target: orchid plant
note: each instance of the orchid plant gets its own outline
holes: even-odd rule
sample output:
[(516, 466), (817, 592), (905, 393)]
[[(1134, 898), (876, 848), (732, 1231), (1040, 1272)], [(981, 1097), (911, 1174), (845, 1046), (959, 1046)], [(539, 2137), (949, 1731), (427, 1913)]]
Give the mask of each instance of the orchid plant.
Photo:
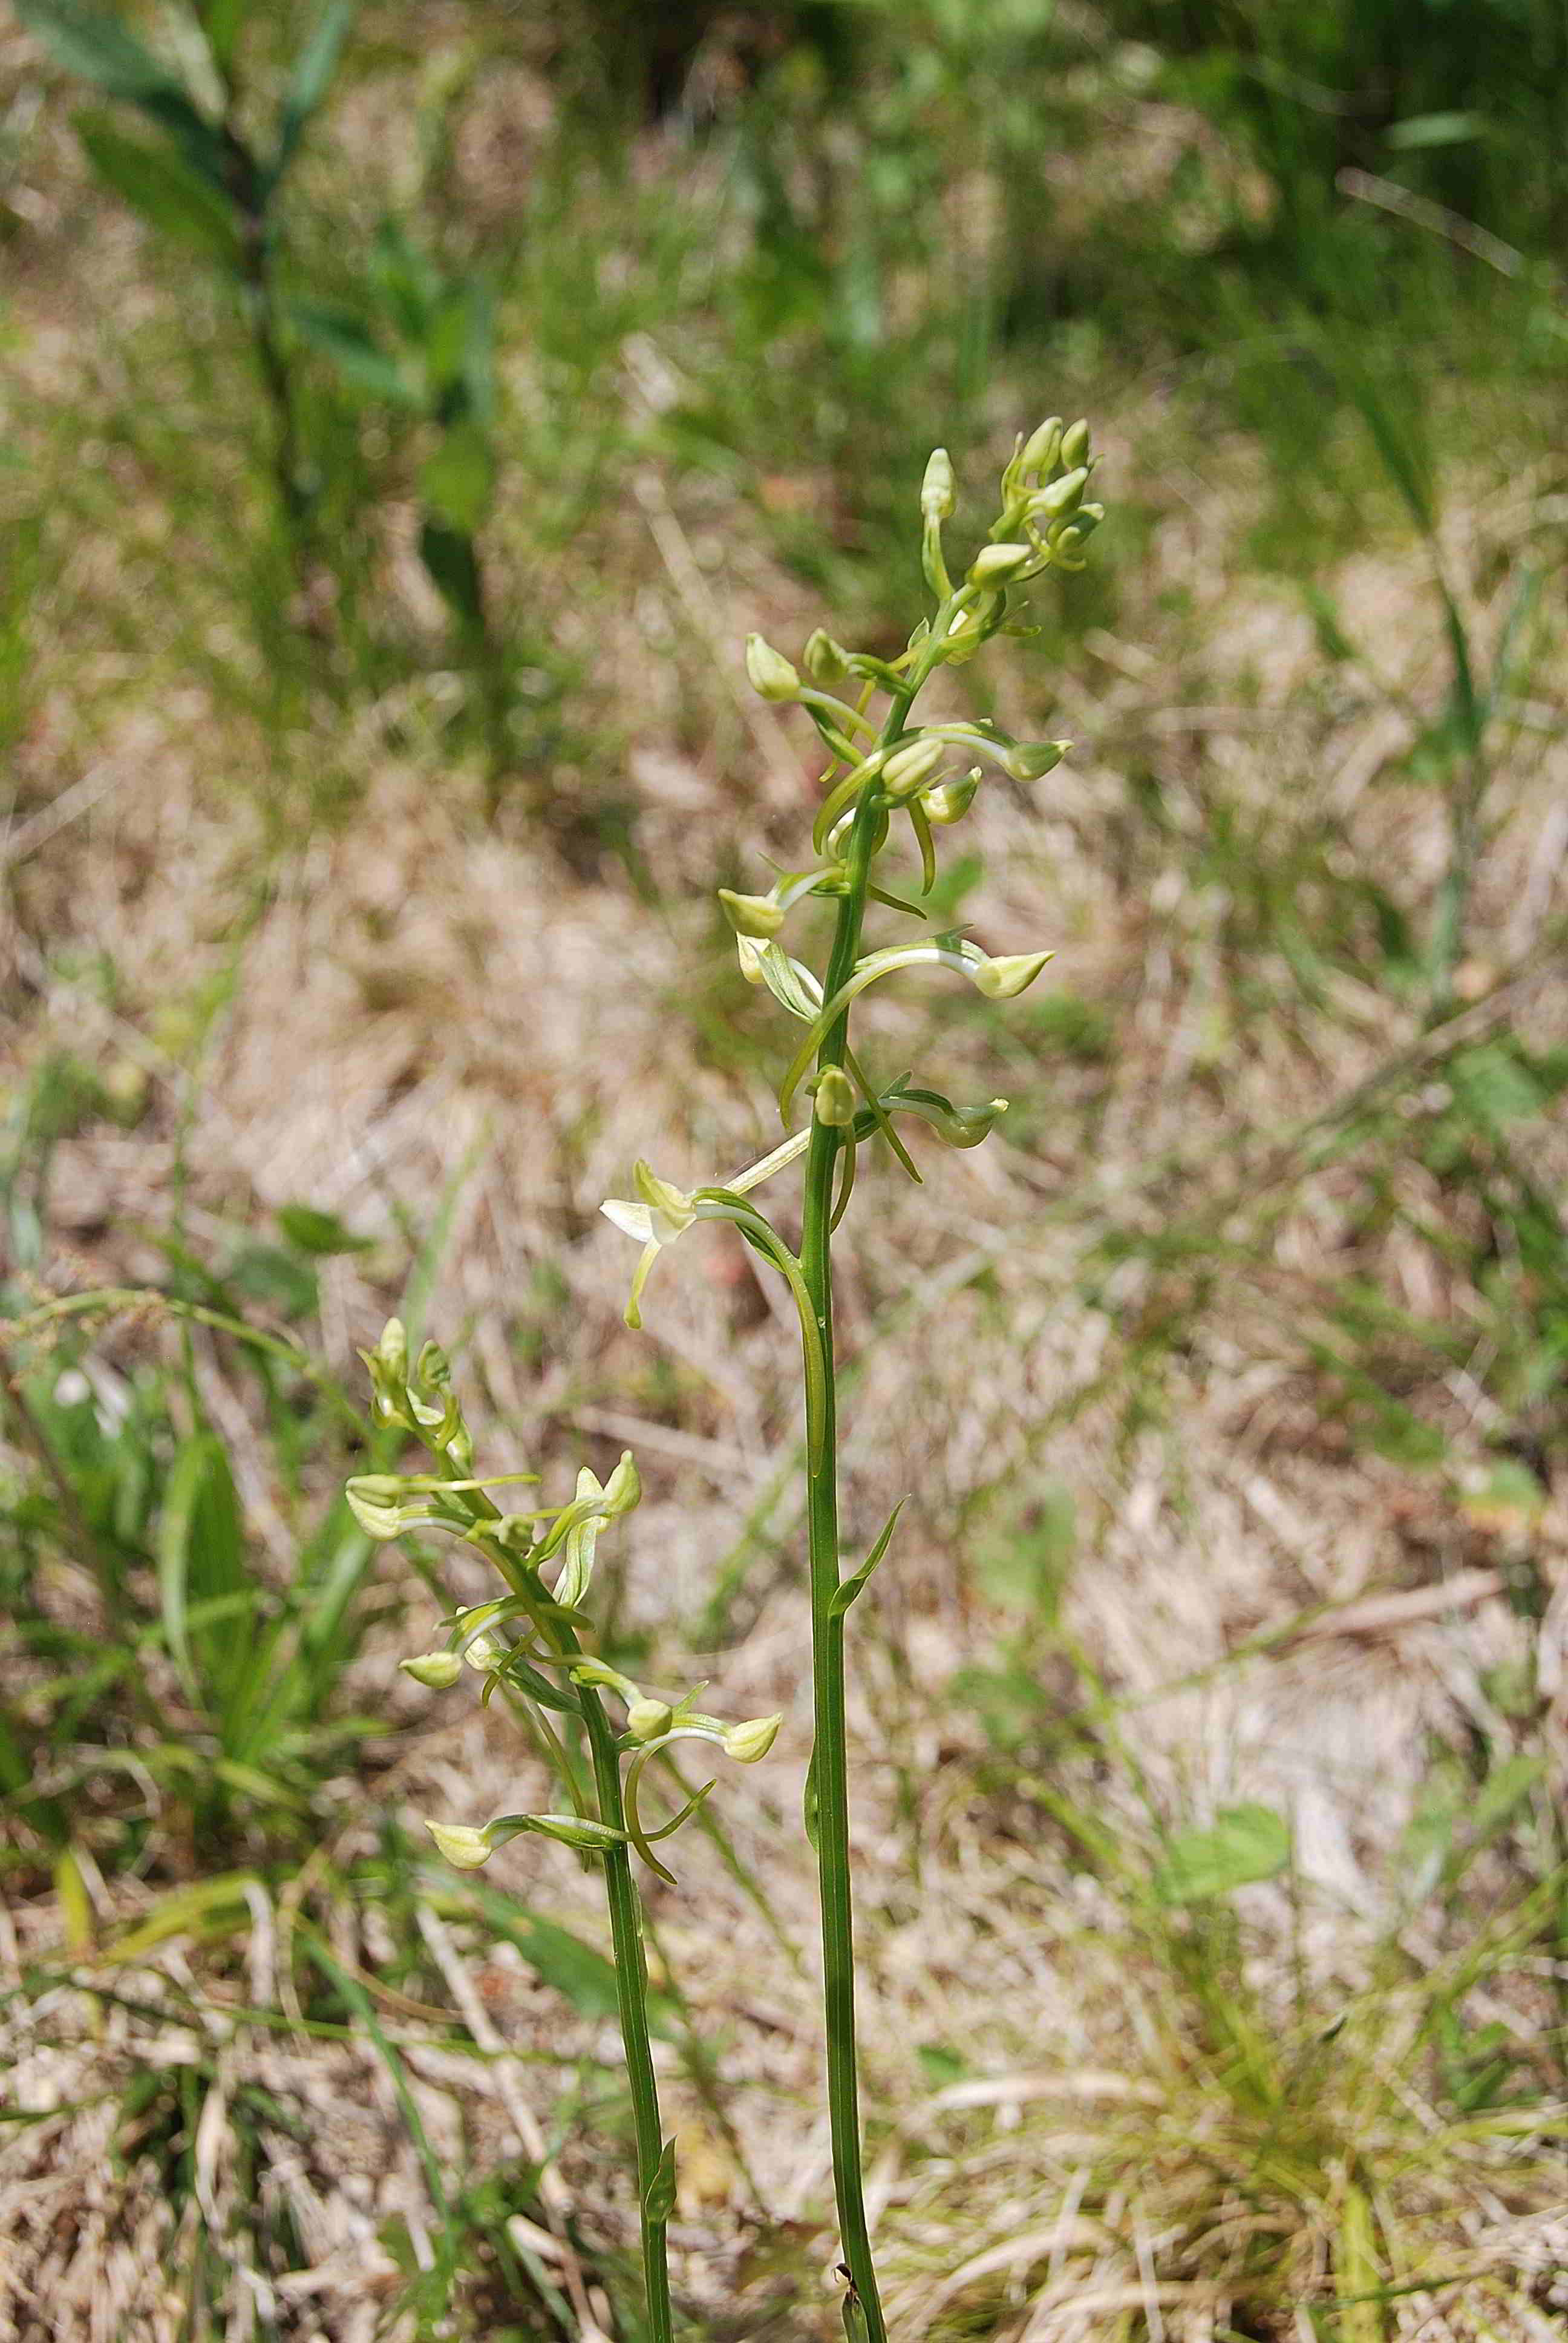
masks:
[[(764, 986), (804, 1030), (778, 1088), (785, 1128), (802, 1089), (811, 1096), (811, 1117), (761, 1159), (720, 1183), (685, 1190), (638, 1162), (632, 1198), (608, 1200), (602, 1211), (641, 1247), (626, 1319), (638, 1327), (644, 1288), (660, 1252), (699, 1221), (726, 1220), (785, 1282), (798, 1309), (802, 1337), (814, 1728), (805, 1818), (819, 1863), (829, 2109), (850, 2343), (886, 2343), (864, 2197), (859, 2104), (846, 1713), (845, 1616), (890, 1544), (897, 1511), (859, 1567), (844, 1575), (839, 1546), (831, 1242), (849, 1202), (860, 1145), (879, 1138), (912, 1181), (921, 1177), (897, 1125), (913, 1116), (952, 1147), (979, 1144), (1007, 1107), (1000, 1098), (967, 1109), (905, 1077), (879, 1086), (849, 1045), (850, 1010), (873, 983), (911, 969), (935, 968), (963, 977), (990, 1001), (1010, 1000), (1032, 982), (1051, 955), (1043, 950), (994, 958), (956, 930), (866, 950), (862, 927), (872, 904), (921, 921), (937, 877), (937, 833), (964, 819), (990, 767), (1025, 783), (1050, 772), (1070, 743), (1018, 741), (987, 719), (910, 722), (916, 698), (939, 671), (968, 662), (997, 634), (1030, 634), (1022, 614), (1028, 587), (1051, 572), (1079, 572), (1104, 508), (1087, 496), (1095, 464), (1088, 423), (1051, 417), (1018, 443), (1001, 475), (1000, 508), (988, 538), (955, 584), (942, 537), (955, 501), (952, 467), (944, 449), (931, 454), (920, 491), (922, 570), (932, 605), (896, 659), (848, 649), (818, 628), (802, 650), (804, 671), (755, 634), (747, 642), (748, 677), (764, 700), (800, 708), (814, 726), (827, 759), (807, 867), (780, 873), (764, 892), (719, 891), (748, 982)], [(796, 1252), (753, 1199), (755, 1190), (799, 1161), (805, 1166), (799, 1246)], [(785, 947), (786, 924), (816, 898), (832, 902), (835, 924), (820, 977)], [(896, 823), (906, 833), (920, 869), (916, 896), (883, 885), (877, 873)]]
[[(776, 1715), (733, 1723), (697, 1709), (701, 1684), (672, 1702), (650, 1694), (584, 1646), (598, 1534), (638, 1505), (641, 1483), (628, 1451), (603, 1483), (585, 1466), (568, 1503), (504, 1512), (489, 1492), (537, 1482), (528, 1472), (475, 1477), (473, 1444), (443, 1351), (429, 1341), (411, 1364), (405, 1328), (394, 1318), (366, 1359), (378, 1424), (399, 1431), (430, 1453), (431, 1472), (363, 1473), (347, 1483), (347, 1502), (363, 1532), (379, 1543), (411, 1533), (445, 1533), (482, 1554), (496, 1569), (503, 1592), (448, 1615), (445, 1644), (399, 1663), (411, 1679), (433, 1692), (450, 1688), (468, 1667), (480, 1676), (485, 1704), (499, 1695), (563, 1790), (566, 1810), (501, 1815), (484, 1823), (432, 1819), (427, 1825), (439, 1853), (459, 1871), (480, 1868), (504, 1843), (526, 1833), (563, 1843), (602, 1865), (617, 1980), (618, 2012), (634, 2125), (648, 2336), (653, 2343), (673, 2343), (666, 2232), (676, 2193), (675, 2139), (664, 2137), (651, 2047), (641, 1906), (631, 1861), (634, 1854), (664, 1882), (674, 1878), (655, 1846), (671, 1838), (715, 1787), (708, 1782), (656, 1826), (644, 1817), (645, 1775), (675, 1744), (697, 1740), (745, 1765), (767, 1756), (782, 1720)], [(618, 1728), (606, 1696), (622, 1711)]]

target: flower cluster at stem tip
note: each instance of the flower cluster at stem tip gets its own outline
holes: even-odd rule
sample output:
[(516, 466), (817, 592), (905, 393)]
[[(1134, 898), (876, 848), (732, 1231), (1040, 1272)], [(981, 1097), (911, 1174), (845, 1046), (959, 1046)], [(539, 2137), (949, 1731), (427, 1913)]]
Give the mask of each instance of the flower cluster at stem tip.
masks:
[[(986, 541), (955, 581), (943, 538), (955, 501), (954, 470), (944, 448), (931, 454), (920, 491), (921, 569), (933, 606), (896, 659), (846, 649), (820, 628), (807, 639), (799, 666), (756, 633), (748, 639), (745, 665), (752, 688), (769, 703), (799, 706), (812, 721), (827, 756), (807, 867), (780, 872), (766, 891), (717, 890), (748, 982), (765, 986), (806, 1031), (778, 1091), (784, 1122), (803, 1086), (812, 1096), (812, 1119), (839, 1133), (844, 1165), (835, 1223), (847, 1203), (859, 1143), (880, 1135), (913, 1180), (920, 1176), (894, 1127), (896, 1118), (918, 1117), (950, 1146), (976, 1145), (1006, 1110), (1005, 1099), (966, 1109), (904, 1078), (874, 1086), (847, 1044), (846, 1013), (858, 995), (885, 976), (922, 966), (960, 973), (989, 1000), (1008, 1001), (1030, 986), (1052, 955), (1044, 950), (993, 957), (959, 931), (930, 933), (859, 954), (829, 990), (811, 969), (789, 953), (782, 939), (791, 914), (810, 897), (878, 904), (923, 922), (937, 877), (937, 834), (964, 819), (990, 770), (1026, 784), (1047, 776), (1072, 745), (1065, 740), (1020, 741), (988, 718), (908, 721), (915, 698), (939, 669), (968, 663), (995, 635), (1031, 635), (1024, 616), (1028, 588), (1049, 573), (1080, 572), (1105, 508), (1087, 496), (1097, 463), (1087, 421), (1050, 417), (1018, 441), (1001, 476), (999, 508)], [(607, 1199), (601, 1211), (641, 1248), (626, 1320), (638, 1327), (646, 1281), (660, 1252), (698, 1220), (727, 1219), (796, 1289), (810, 1359), (811, 1337), (794, 1257), (749, 1197), (751, 1191), (808, 1151), (810, 1121), (763, 1157), (715, 1185), (685, 1190), (638, 1162), (632, 1197)], [(917, 898), (890, 890), (871, 875), (895, 820), (907, 821), (920, 867)], [(842, 1061), (812, 1067), (835, 1034)]]
[[(768, 1755), (781, 1723), (779, 1715), (729, 1721), (697, 1709), (701, 1684), (673, 1702), (648, 1693), (624, 1674), (584, 1650), (579, 1631), (588, 1624), (583, 1606), (593, 1580), (598, 1534), (638, 1506), (642, 1488), (633, 1456), (625, 1452), (604, 1483), (584, 1466), (568, 1503), (518, 1511), (502, 1510), (489, 1492), (538, 1483), (528, 1472), (474, 1477), (473, 1445), (443, 1349), (427, 1341), (411, 1363), (404, 1326), (392, 1318), (374, 1351), (360, 1353), (370, 1373), (377, 1425), (416, 1438), (430, 1453), (433, 1471), (363, 1473), (347, 1483), (347, 1503), (364, 1534), (380, 1544), (411, 1532), (442, 1532), (477, 1550), (494, 1565), (505, 1591), (488, 1601), (458, 1608), (447, 1618), (445, 1644), (401, 1660), (402, 1672), (426, 1690), (447, 1690), (470, 1668), (481, 1677), (485, 1704), (499, 1694), (553, 1754), (572, 1812), (505, 1815), (482, 1825), (433, 1820), (427, 1825), (441, 1855), (458, 1869), (478, 1869), (500, 1844), (525, 1832), (551, 1838), (592, 1855), (628, 1846), (667, 1882), (672, 1876), (652, 1849), (688, 1820), (715, 1786), (708, 1782), (657, 1828), (644, 1821), (640, 1790), (648, 1763), (680, 1741), (706, 1742), (737, 1763), (752, 1764)], [(613, 1819), (592, 1810), (570, 1755), (548, 1718), (559, 1715), (608, 1731), (600, 1698), (607, 1692), (624, 1708), (624, 1727), (613, 1736), (614, 1756), (628, 1760)]]

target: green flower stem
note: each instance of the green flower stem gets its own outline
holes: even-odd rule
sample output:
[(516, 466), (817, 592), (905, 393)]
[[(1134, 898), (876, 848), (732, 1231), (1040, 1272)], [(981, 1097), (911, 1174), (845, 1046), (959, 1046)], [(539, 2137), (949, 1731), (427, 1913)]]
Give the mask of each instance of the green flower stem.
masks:
[[(671, 2343), (673, 2328), (668, 2268), (668, 2222), (648, 2212), (649, 2192), (661, 2162), (661, 2123), (648, 2019), (648, 1979), (639, 1896), (632, 1873), (629, 1848), (619, 1844), (606, 1850), (602, 1857), (612, 1936), (620, 2026), (633, 2112), (643, 2264), (650, 2343)], [(601, 1819), (619, 1830), (626, 1830), (618, 1754), (615, 1737), (595, 1688), (581, 1686), (580, 1695), (591, 1755)]]
[[(822, 1938), (828, 2094), (836, 2197), (844, 2257), (862, 2315), (867, 2343), (887, 2343), (866, 2213), (859, 2125), (846, 1729), (844, 1624), (829, 1609), (839, 1583), (836, 1416), (830, 1250), (835, 1166), (844, 1133), (814, 1120), (806, 1167), (800, 1260), (825, 1373), (820, 1443), (808, 1463), (808, 1513), (813, 1651), (814, 1782)], [(849, 838), (824, 998), (832, 999), (852, 974), (859, 950), (879, 818), (874, 789), (859, 797)], [(910, 679), (892, 701), (878, 744), (884, 747), (899, 737), (924, 670), (918, 661)], [(848, 1007), (820, 1041), (818, 1068), (843, 1067), (848, 1042)]]
[[(610, 1923), (619, 2022), (633, 2113), (639, 2218), (649, 2343), (672, 2343), (673, 2325), (668, 2268), (668, 2221), (648, 2213), (649, 2191), (662, 2159), (662, 2128), (648, 2015), (648, 1982), (640, 1902), (627, 1845), (615, 1845), (595, 1858), (602, 1864)], [(600, 1820), (623, 1833), (627, 1828), (617, 1738), (595, 1687), (581, 1684), (576, 1687), (588, 1742)], [(528, 1574), (497, 1542), (486, 1541), (484, 1548), (513, 1590), (527, 1597), (533, 1591)], [(535, 1620), (563, 1658), (581, 1655), (576, 1631), (559, 1619)], [(573, 1787), (572, 1768), (562, 1752), (568, 1785)], [(479, 1502), (495, 1510), (482, 1490)]]

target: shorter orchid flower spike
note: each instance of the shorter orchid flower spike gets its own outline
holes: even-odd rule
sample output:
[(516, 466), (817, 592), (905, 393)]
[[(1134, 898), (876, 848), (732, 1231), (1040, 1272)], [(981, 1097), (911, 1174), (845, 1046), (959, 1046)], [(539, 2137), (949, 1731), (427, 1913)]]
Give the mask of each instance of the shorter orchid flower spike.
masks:
[(726, 1755), (737, 1762), (747, 1764), (759, 1762), (769, 1753), (782, 1723), (780, 1713), (736, 1724), (726, 1731), (722, 1745)]
[(752, 633), (747, 639), (745, 658), (748, 677), (754, 689), (765, 699), (778, 703), (790, 702), (798, 699), (800, 689), (799, 677), (792, 663), (771, 647), (759, 633)]
[(717, 890), (719, 900), (731, 928), (737, 935), (750, 940), (765, 941), (776, 936), (784, 925), (785, 910), (771, 895), (752, 895), (721, 888)]
[(427, 1653), (402, 1659), (398, 1664), (400, 1670), (421, 1685), (433, 1690), (446, 1690), (457, 1681), (462, 1672), (462, 1659), (458, 1654), (447, 1651)]
[(447, 1824), (427, 1819), (426, 1826), (443, 1857), (455, 1867), (461, 1870), (480, 1869), (489, 1860), (493, 1848), (486, 1829), (461, 1824)]

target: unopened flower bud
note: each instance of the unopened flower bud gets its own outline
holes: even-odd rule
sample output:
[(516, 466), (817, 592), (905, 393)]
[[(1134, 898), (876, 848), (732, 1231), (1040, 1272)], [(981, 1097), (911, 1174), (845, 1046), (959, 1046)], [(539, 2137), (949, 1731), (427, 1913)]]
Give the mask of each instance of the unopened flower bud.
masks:
[(1069, 469), (1086, 464), (1089, 455), (1091, 437), (1090, 426), (1086, 418), (1081, 417), (1067, 427), (1062, 436), (1060, 450), (1060, 461)]
[(425, 1687), (435, 1690), (446, 1690), (457, 1681), (462, 1672), (462, 1660), (457, 1653), (446, 1651), (428, 1653), (402, 1659), (398, 1664), (402, 1672)]
[(1026, 543), (1004, 543), (985, 546), (980, 552), (968, 573), (970, 583), (990, 591), (1016, 578), (1036, 559), (1034, 548)]
[(1012, 955), (984, 959), (972, 966), (970, 972), (977, 988), (988, 998), (1000, 1001), (1014, 998), (1027, 989), (1054, 955), (1050, 950), (1033, 954)]
[(1062, 439), (1063, 425), (1060, 417), (1051, 417), (1040, 424), (1027, 440), (1017, 459), (1017, 471), (1020, 473), (1049, 471), (1057, 460)]
[(781, 1713), (739, 1723), (726, 1731), (723, 1745), (726, 1754), (737, 1762), (747, 1764), (758, 1762), (768, 1755), (773, 1745), (782, 1722)]
[(890, 755), (879, 778), (882, 788), (896, 799), (908, 797), (932, 779), (949, 753), (947, 742), (927, 737), (916, 739)]
[(640, 1501), (642, 1491), (639, 1474), (632, 1453), (627, 1450), (621, 1456), (605, 1485), (603, 1495), (606, 1519), (616, 1519), (634, 1509)]
[(669, 1704), (657, 1699), (643, 1697), (631, 1704), (627, 1710), (627, 1727), (633, 1738), (640, 1743), (659, 1738), (669, 1731), (673, 1721), (673, 1710)]
[(390, 1375), (406, 1380), (407, 1375), (408, 1359), (406, 1329), (401, 1320), (395, 1316), (387, 1321), (376, 1349), (376, 1358)]
[(1075, 553), (1091, 537), (1098, 527), (1102, 517), (1102, 508), (1094, 511), (1086, 507), (1052, 530), (1050, 540), (1053, 552)]
[(753, 689), (765, 699), (775, 702), (788, 702), (798, 699), (800, 688), (798, 672), (789, 661), (768, 644), (760, 634), (753, 633), (747, 638), (745, 659), (748, 676)]
[(1050, 741), (1032, 743), (1017, 743), (1001, 759), (1004, 769), (1013, 779), (1028, 782), (1043, 777), (1058, 765), (1072, 745), (1070, 741)]
[(457, 1869), (468, 1870), (480, 1868), (487, 1862), (493, 1850), (484, 1829), (459, 1824), (444, 1824), (427, 1819), (426, 1825), (442, 1856)]
[(963, 778), (938, 785), (923, 793), (920, 804), (928, 820), (936, 826), (949, 826), (960, 820), (971, 803), (983, 777), (980, 768), (975, 767)]
[(1080, 466), (1035, 493), (1030, 498), (1029, 508), (1030, 517), (1035, 520), (1060, 518), (1074, 511), (1081, 502), (1090, 476), (1087, 468)]
[(737, 934), (763, 941), (769, 940), (779, 933), (784, 924), (785, 913), (771, 897), (742, 893), (720, 887), (718, 897), (731, 928)]
[(814, 1091), (814, 1113), (816, 1121), (833, 1128), (847, 1128), (853, 1124), (856, 1110), (854, 1088), (849, 1077), (838, 1067), (830, 1066), (822, 1070), (817, 1078)]
[(487, 1674), (508, 1658), (511, 1647), (507, 1640), (487, 1628), (471, 1637), (463, 1648), (462, 1656), (467, 1664), (477, 1672)]
[(850, 672), (849, 653), (823, 629), (819, 627), (808, 639), (803, 650), (803, 664), (817, 683), (827, 685), (841, 682)]
[(939, 447), (932, 451), (926, 468), (920, 493), (921, 516), (929, 522), (939, 522), (950, 517), (954, 508), (955, 489), (953, 468), (946, 448)]

